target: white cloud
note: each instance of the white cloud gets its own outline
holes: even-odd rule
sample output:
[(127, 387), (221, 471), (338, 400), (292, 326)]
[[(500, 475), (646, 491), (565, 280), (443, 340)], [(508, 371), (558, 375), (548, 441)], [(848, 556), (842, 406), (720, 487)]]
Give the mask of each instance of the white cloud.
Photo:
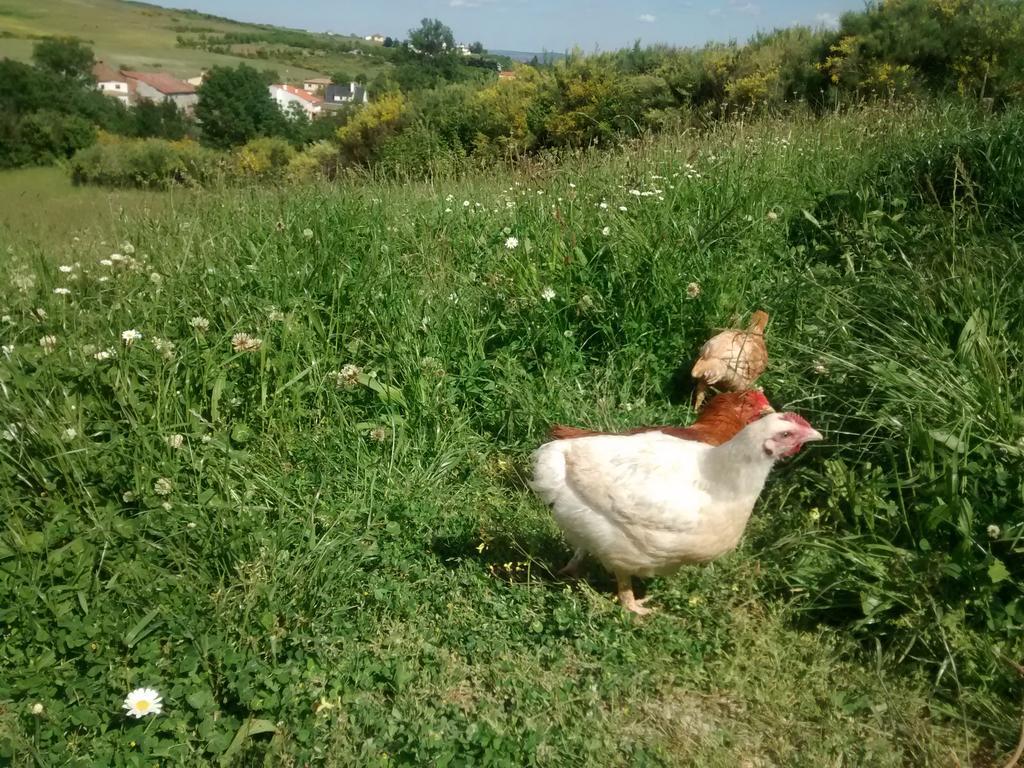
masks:
[(831, 28), (835, 28), (839, 26), (839, 19), (837, 14), (829, 12), (823, 12), (816, 15), (816, 21), (821, 25)]
[(656, 21), (656, 17), (652, 14), (648, 13), (644, 13), (638, 16), (638, 20), (645, 23), (653, 23)]
[(743, 15), (759, 15), (761, 10), (760, 6), (752, 2), (741, 2), (741, 0), (730, 0), (729, 4), (732, 12)]

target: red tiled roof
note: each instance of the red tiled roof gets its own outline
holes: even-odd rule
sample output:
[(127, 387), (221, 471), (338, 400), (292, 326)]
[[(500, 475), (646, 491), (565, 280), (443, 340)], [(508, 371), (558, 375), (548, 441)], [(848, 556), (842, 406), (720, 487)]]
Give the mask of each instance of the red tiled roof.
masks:
[(307, 91), (297, 87), (286, 84), (278, 84), (277, 86), (307, 102), (315, 105), (323, 103), (323, 99)]
[(96, 82), (110, 82), (114, 81), (121, 82), (126, 82), (126, 78), (118, 71), (107, 65), (101, 61), (97, 61), (92, 68), (92, 73), (93, 77)]
[(196, 92), (196, 87), (180, 80), (166, 73), (150, 73), (122, 70), (121, 74), (130, 80), (134, 80), (144, 83), (166, 95), (179, 94), (190, 94)]

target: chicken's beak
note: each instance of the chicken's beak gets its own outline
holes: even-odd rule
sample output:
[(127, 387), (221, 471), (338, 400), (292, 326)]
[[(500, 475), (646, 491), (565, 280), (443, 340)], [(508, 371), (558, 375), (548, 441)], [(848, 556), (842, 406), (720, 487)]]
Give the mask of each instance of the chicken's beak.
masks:
[(775, 412), (775, 409), (769, 404), (767, 404), (761, 409), (760, 413), (761, 417)]
[(824, 439), (821, 433), (811, 428), (805, 431), (803, 438), (803, 443), (815, 441), (820, 441)]

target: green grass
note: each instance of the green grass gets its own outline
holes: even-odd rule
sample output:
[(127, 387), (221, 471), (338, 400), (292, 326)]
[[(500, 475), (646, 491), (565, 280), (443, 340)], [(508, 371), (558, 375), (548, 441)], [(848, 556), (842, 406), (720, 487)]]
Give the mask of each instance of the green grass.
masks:
[(0, 36), (0, 56), (29, 61), (35, 38), (53, 35), (69, 35), (91, 42), (96, 57), (114, 66), (143, 70), (164, 70), (180, 77), (191, 77), (212, 66), (233, 66), (244, 63), (261, 68), (273, 68), (285, 81), (298, 81), (305, 77), (322, 74), (323, 70), (308, 69), (271, 58), (253, 59), (177, 47), (175, 26), (197, 25), (220, 32), (242, 32), (258, 30), (258, 26), (225, 20), (212, 19), (187, 11), (166, 9), (151, 5), (110, 0), (40, 0), (30, 3), (23, 0), (7, 0), (0, 11), (0, 33), (9, 33), (10, 37)]
[[(38, 245), (0, 231), (7, 283), (0, 364), (0, 500), (8, 519), (0, 544), (0, 754), (17, 764), (436, 765), (991, 766), (1016, 743), (1019, 682), (995, 654), (1024, 659), (1018, 624), (1022, 410), (1021, 114), (986, 116), (935, 107), (724, 125), (710, 132), (635, 145), (620, 152), (419, 184), (362, 179), (332, 187), (211, 192), (184, 198), (151, 215), (121, 217), (107, 247), (53, 238)], [(635, 622), (612, 602), (610, 579), (596, 566), (576, 585), (550, 575), (569, 553), (550, 517), (523, 485), (526, 459), (552, 421), (616, 427), (691, 418), (676, 376), (711, 330), (757, 307), (771, 311), (771, 365), (763, 383), (774, 404), (802, 411), (829, 439), (774, 474), (740, 551), (711, 565), (647, 582), (657, 614)], [(137, 723), (119, 713), (126, 692), (146, 684), (164, 694), (165, 714)], [(258, 352), (232, 351), (232, 335), (245, 332), (263, 340)], [(356, 380), (335, 375), (349, 363), (363, 369)], [(128, 328), (143, 334), (131, 347), (120, 340)]]
[(101, 241), (113, 242), (128, 221), (173, 208), (176, 202), (187, 197), (187, 193), (176, 191), (172, 195), (135, 190), (106, 190), (93, 187), (76, 187), (71, 184), (66, 169), (55, 167), (0, 171), (0, 239), (21, 249), (30, 247), (55, 248), (82, 247), (82, 241), (94, 247)]

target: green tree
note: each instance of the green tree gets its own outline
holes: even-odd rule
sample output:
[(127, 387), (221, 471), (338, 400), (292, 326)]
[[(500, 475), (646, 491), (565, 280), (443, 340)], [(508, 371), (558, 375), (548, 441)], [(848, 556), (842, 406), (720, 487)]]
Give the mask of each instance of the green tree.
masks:
[(151, 138), (180, 139), (185, 137), (188, 130), (188, 122), (183, 112), (171, 101), (167, 100), (157, 103), (144, 99), (139, 102), (132, 111), (131, 115), (133, 123), (133, 135), (143, 138)]
[(34, 46), (32, 57), (35, 67), (81, 82), (91, 81), (92, 76), (92, 68), (95, 62), (92, 49), (74, 37), (56, 37), (42, 40)]
[(198, 90), (198, 102), (195, 109), (195, 114), (201, 125), (203, 139), (209, 145), (220, 148), (227, 148), (243, 144), (257, 137), (288, 135), (287, 120), (271, 97), (264, 75), (252, 68), (241, 64), (237, 68), (215, 67), (210, 70)]
[(469, 52), (480, 55), (487, 53), (485, 49), (481, 42), (478, 41), (473, 43), (469, 46)]
[(409, 31), (409, 43), (421, 53), (426, 55), (435, 56), (453, 52), (455, 45), (452, 30), (437, 19), (423, 18), (419, 28)]

